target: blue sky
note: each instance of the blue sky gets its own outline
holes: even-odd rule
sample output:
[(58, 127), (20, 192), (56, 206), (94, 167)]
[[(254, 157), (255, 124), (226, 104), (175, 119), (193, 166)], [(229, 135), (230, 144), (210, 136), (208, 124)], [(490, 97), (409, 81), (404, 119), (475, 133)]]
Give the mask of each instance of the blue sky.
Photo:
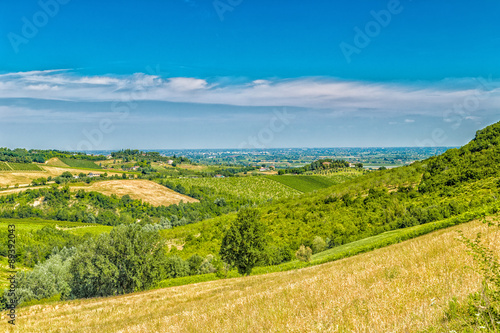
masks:
[(474, 6), (465, 1), (325, 1), (195, 0), (143, 1), (43, 0), (39, 1), (5, 1), (0, 4), (0, 115), (2, 121), (0, 146), (38, 148), (81, 149), (156, 148), (293, 147), (461, 145), (472, 138), (476, 130), (498, 120), (500, 93), (498, 57), (500, 49), (500, 2), (484, 1)]

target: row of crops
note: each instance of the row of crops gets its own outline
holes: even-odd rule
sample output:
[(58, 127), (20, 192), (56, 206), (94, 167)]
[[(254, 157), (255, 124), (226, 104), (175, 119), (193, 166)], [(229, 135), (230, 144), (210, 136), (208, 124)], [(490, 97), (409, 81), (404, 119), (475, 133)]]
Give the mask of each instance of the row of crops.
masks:
[(272, 199), (278, 199), (285, 198), (300, 194), (301, 192), (290, 187), (265, 177), (249, 177), (206, 178), (170, 178), (168, 181), (176, 185), (182, 185), (188, 192), (193, 186), (200, 187), (207, 187), (212, 189), (217, 193), (224, 194), (249, 199), (256, 202), (263, 202)]
[(0, 162), (0, 171), (11, 171), (12, 169), (4, 162)]
[(292, 188), (305, 193), (335, 185), (338, 183), (327, 177), (319, 176), (312, 176), (290, 175), (280, 175), (278, 176), (266, 176), (270, 179), (288, 186)]
[(0, 162), (0, 171), (45, 171), (38, 166), (39, 165), (28, 163), (22, 163), (4, 162)]

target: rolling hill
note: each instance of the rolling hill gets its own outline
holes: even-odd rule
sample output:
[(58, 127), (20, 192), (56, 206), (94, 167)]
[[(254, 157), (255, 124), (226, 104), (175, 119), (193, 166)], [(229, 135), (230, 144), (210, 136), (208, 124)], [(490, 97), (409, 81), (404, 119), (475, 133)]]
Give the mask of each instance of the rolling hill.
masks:
[[(457, 239), (459, 229), (468, 237), (486, 229), (478, 222), (461, 224), (483, 216), (496, 219), (500, 208), (500, 187), (498, 166), (500, 147), (500, 122), (477, 132), (476, 137), (464, 147), (450, 150), (442, 155), (399, 168), (374, 172), (325, 188), (256, 205), (267, 238), (265, 247), (260, 253), (253, 277), (219, 280), (225, 274), (221, 265), (203, 273), (199, 270), (179, 271), (198, 261), (217, 260), (222, 237), (236, 218), (230, 209), (214, 218), (184, 223), (164, 220), (164, 215), (172, 210), (168, 207), (151, 207), (130, 201), (127, 197), (121, 199), (78, 191), (74, 197), (82, 206), (90, 203), (107, 208), (107, 215), (97, 215), (96, 219), (111, 225), (122, 224), (121, 211), (138, 215), (142, 209), (161, 218), (161, 225), (150, 218), (144, 227), (123, 219), (129, 225), (113, 229), (109, 237), (100, 237), (87, 244), (114, 252), (104, 243), (134, 229), (159, 237), (157, 230), (169, 246), (164, 268), (170, 273), (149, 281), (148, 288), (154, 285), (164, 287), (198, 282), (202, 283), (97, 300), (81, 300), (33, 306), (19, 312), (26, 320), (20, 324), (28, 331), (108, 331), (197, 331), (208, 327), (215, 331), (281, 331), (285, 326), (287, 331), (368, 331), (373, 328), (382, 331), (418, 331), (442, 326), (446, 330), (444, 315), (447, 306), (454, 297), (461, 302), (480, 287), (481, 278), (471, 268), (471, 258)], [(68, 189), (29, 192), (30, 200), (42, 195), (50, 197), (53, 203), (50, 208), (73, 200)], [(311, 263), (292, 260), (293, 254), (302, 244), (316, 250)], [(224, 208), (226, 203), (218, 198), (211, 203), (204, 201), (206, 211)], [(99, 251), (86, 252), (79, 246), (79, 260), (87, 260), (90, 255), (102, 256)], [(77, 236), (50, 231), (68, 243), (77, 241)], [(84, 266), (78, 267), (82, 279), (103, 276), (85, 270)], [(450, 225), (455, 226), (407, 241), (403, 241)], [(8, 205), (15, 206), (14, 196), (2, 199)], [(235, 271), (226, 272), (228, 278), (237, 276)], [(320, 249), (314, 246), (318, 242), (324, 244)], [(176, 212), (183, 216), (185, 207)], [(119, 256), (113, 256), (114, 260), (119, 264)], [(26, 211), (35, 211), (24, 205)]]
[[(263, 222), (267, 225), (270, 242), (278, 247), (289, 248), (294, 251), (302, 244), (312, 247), (312, 242), (315, 237), (321, 237), (332, 247), (337, 246), (391, 230), (429, 223), (479, 209), (486, 206), (498, 204), (499, 192), (498, 182), (499, 146), (497, 136), (490, 134), (499, 132), (500, 122), (480, 131), (469, 144), (458, 150), (451, 150), (443, 155), (402, 167), (388, 170), (373, 172), (333, 186), (293, 198), (285, 199), (260, 208)], [(227, 215), (198, 223), (164, 231), (165, 237), (175, 239), (188, 239), (180, 255), (184, 257), (197, 252), (209, 254), (219, 247), (222, 235), (234, 219), (235, 215)], [(472, 173), (476, 176), (468, 177)], [(193, 236), (202, 234), (197, 238)]]
[[(471, 264), (471, 257), (466, 255), (465, 247), (456, 240), (458, 230), (463, 230), (466, 236), (484, 230), (482, 223), (472, 222), (350, 258), (305, 269), (255, 276), (222, 280), (105, 298), (59, 302), (22, 308), (18, 309), (17, 330), (25, 332), (197, 332), (203, 331), (224, 332), (277, 332), (285, 329), (289, 332), (305, 332), (328, 331), (336, 332), (357, 331), (385, 331), (410, 332), (420, 331), (432, 325), (440, 325), (442, 331), (447, 331), (443, 318), (444, 311), (452, 297), (463, 300), (480, 286), (480, 277), (468, 268)], [(0, 329), (8, 330), (5, 312), (0, 319)]]

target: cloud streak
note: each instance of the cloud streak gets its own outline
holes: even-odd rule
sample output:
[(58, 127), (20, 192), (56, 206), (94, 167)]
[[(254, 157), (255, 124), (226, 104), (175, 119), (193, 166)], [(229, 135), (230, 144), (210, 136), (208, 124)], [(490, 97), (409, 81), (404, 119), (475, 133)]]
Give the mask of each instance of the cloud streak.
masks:
[(415, 114), (441, 116), (444, 110), (475, 96), (479, 96), (481, 104), (479, 110), (492, 110), (498, 106), (500, 101), (500, 82), (496, 80), (479, 80), (471, 78), (448, 79), (433, 83), (388, 83), (353, 81), (319, 77), (278, 80), (258, 80), (242, 84), (228, 84), (226, 79), (223, 85), (219, 80), (208, 81), (204, 79), (183, 77), (163, 78), (159, 76), (140, 73), (127, 76), (106, 75), (102, 76), (82, 76), (68, 70), (49, 70), (0, 74), (0, 99), (17, 98), (24, 98), (81, 102), (94, 102), (119, 101), (131, 96), (134, 100), (204, 104), (214, 104), (238, 106), (295, 107), (314, 109), (324, 109), (342, 112), (351, 112), (392, 115)]

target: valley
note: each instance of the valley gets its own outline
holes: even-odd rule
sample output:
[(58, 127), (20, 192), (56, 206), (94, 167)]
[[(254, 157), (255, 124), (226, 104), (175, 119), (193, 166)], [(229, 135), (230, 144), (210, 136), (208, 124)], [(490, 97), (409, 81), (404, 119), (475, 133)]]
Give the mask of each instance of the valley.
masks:
[[(449, 301), (463, 302), (480, 287), (480, 272), (468, 268), (472, 262), (458, 236), (471, 237), (480, 230), (492, 240), (497, 233), (480, 222), (497, 223), (500, 209), (496, 163), (500, 144), (500, 122), (483, 130), (466, 146), (401, 167), (371, 171), (351, 162), (326, 158), (277, 172), (262, 166), (201, 165), (186, 158), (132, 150), (123, 150), (107, 156), (97, 155), (50, 157), (61, 153), (48, 151), (46, 163), (30, 164), (30, 152), (23, 153), (26, 163), (45, 171), (2, 171), (0, 178), (8, 185), (0, 193), (0, 232), (6, 237), (7, 224), (15, 224), (17, 236), (17, 266), (19, 323), (27, 331), (43, 331), (46, 322), (62, 331), (98, 331), (91, 320), (84, 326), (59, 326), (61, 310), (75, 324), (90, 311), (97, 311), (103, 316), (101, 325), (132, 332), (144, 327), (151, 331), (175, 327), (176, 331), (198, 331), (202, 325), (212, 325), (215, 331), (274, 331), (288, 322), (291, 331), (313, 331), (318, 328), (336, 331), (363, 331), (377, 322), (381, 329), (401, 331), (417, 327), (422, 330), (440, 326)], [(250, 266), (236, 266), (222, 250), (231, 236), (243, 242), (247, 236), (232, 236), (239, 223), (256, 223), (260, 231)], [(3, 258), (0, 276), (6, 277), (11, 271), (5, 266), (8, 249), (2, 244), (0, 252)], [(156, 313), (146, 322), (147, 315), (137, 308), (145, 304)], [(31, 183), (15, 186), (16, 177), (26, 177)], [(137, 316), (120, 323), (120, 319), (128, 312), (137, 312)], [(180, 296), (184, 301), (175, 306), (164, 299), (177, 300)], [(308, 321), (300, 320), (300, 313), (307, 313)], [(229, 249), (235, 249), (243, 243), (231, 243)], [(85, 299), (105, 296), (112, 297), (95, 300)], [(12, 299), (4, 294), (4, 303)]]

